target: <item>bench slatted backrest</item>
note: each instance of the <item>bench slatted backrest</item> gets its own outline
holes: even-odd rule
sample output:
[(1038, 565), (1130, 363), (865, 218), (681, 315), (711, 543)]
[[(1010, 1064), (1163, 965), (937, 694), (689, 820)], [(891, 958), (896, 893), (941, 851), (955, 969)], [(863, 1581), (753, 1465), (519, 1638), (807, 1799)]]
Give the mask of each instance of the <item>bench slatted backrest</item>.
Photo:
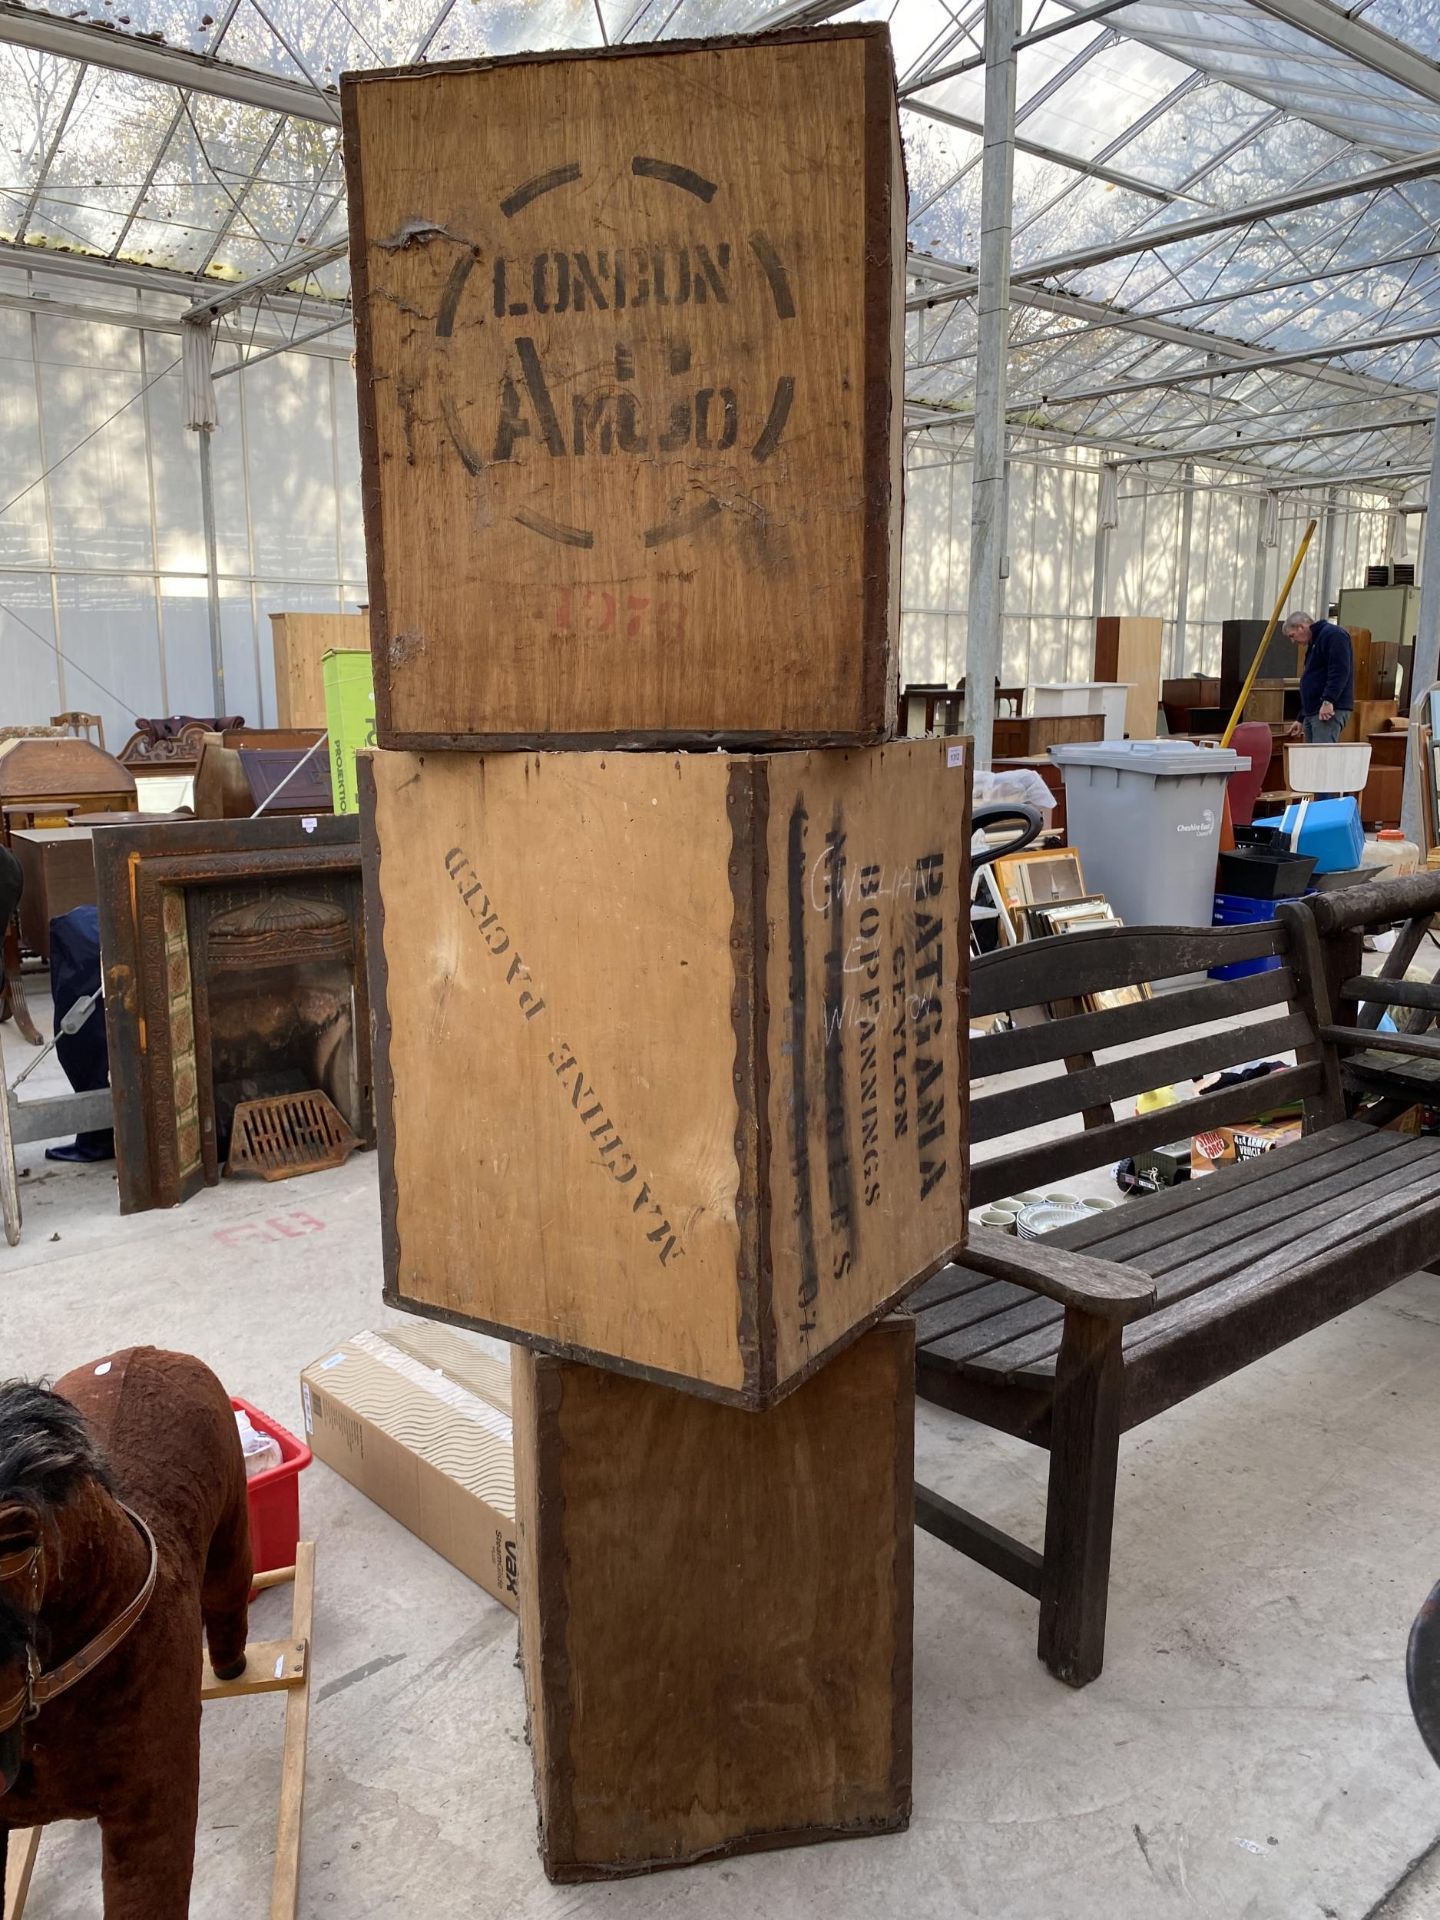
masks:
[[(1103, 928), (1024, 943), (971, 962), (971, 1019), (1048, 1006), (1051, 1019), (971, 1039), (971, 1145), (981, 1146), (1073, 1117), (1083, 1128), (1037, 1144), (1021, 1140), (972, 1166), (972, 1203), (977, 1205), (1125, 1158), (1217, 1126), (1240, 1124), (1295, 1101), (1303, 1101), (1307, 1128), (1344, 1116), (1335, 1055), (1318, 1040), (1318, 1029), (1329, 1022), (1314, 924), (1303, 907), (1282, 906), (1276, 922), (1227, 929)], [(1116, 1115), (1115, 1104), (1154, 1089), (1292, 1051), (1298, 1064), (1244, 1085), (1194, 1097), (1144, 1115)], [(1117, 990), (1204, 973), (1210, 969), (1256, 959), (1278, 959), (1278, 967), (1237, 979), (1186, 984), (1123, 1004), (1095, 1004)], [(988, 1085), (998, 1077), (1064, 1062), (1065, 1072), (1015, 1085)], [(1114, 1050), (1120, 1055), (1097, 1065), (1095, 1054)]]

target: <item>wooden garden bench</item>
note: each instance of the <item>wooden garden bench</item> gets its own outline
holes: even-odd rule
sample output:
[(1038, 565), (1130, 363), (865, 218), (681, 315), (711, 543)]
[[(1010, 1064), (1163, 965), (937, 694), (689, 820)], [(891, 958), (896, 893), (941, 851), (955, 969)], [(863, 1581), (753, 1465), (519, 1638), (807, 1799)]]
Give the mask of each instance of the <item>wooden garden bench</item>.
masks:
[[(1315, 897), (1308, 903), (1322, 940), (1330, 999), (1338, 1024), (1326, 1035), (1340, 1051), (1342, 1082), (1352, 1111), (1366, 1103), (1366, 1118), (1385, 1122), (1418, 1103), (1440, 1108), (1440, 1038), (1428, 1031), (1440, 1015), (1440, 971), (1425, 982), (1404, 977), (1421, 952), (1435, 915), (1440, 912), (1440, 873), (1425, 873), (1398, 881), (1381, 882)], [(1395, 941), (1376, 974), (1362, 973), (1363, 935), (1384, 926), (1395, 927)], [(1378, 1032), (1379, 1021), (1389, 1009), (1399, 1032)]]
[[(1039, 1552), (927, 1489), (917, 1488), (917, 1524), (1040, 1600), (1039, 1655), (1055, 1675), (1078, 1688), (1102, 1671), (1119, 1435), (1440, 1258), (1440, 1141), (1385, 1131), (1347, 1116), (1321, 942), (1310, 910), (1298, 903), (1280, 906), (1278, 923), (1228, 929), (1102, 929), (1007, 948), (972, 963), (971, 1019), (1049, 1005), (1058, 1017), (972, 1040), (971, 1142), (1000, 1150), (973, 1166), (972, 1205), (1038, 1188), (1215, 1127), (1239, 1125), (1297, 1100), (1303, 1105), (1304, 1138), (1029, 1243), (976, 1226), (962, 1256), (915, 1293), (919, 1393), (930, 1401), (1050, 1450), (1044, 1548)], [(1142, 1092), (1293, 1052), (1296, 1062), (1266, 1077), (1131, 1118), (1129, 1100)], [(1095, 996), (1257, 958), (1279, 963), (1249, 978), (1195, 982), (1095, 1011)], [(1069, 1119), (1078, 1129), (1041, 1141), (1033, 1130)]]

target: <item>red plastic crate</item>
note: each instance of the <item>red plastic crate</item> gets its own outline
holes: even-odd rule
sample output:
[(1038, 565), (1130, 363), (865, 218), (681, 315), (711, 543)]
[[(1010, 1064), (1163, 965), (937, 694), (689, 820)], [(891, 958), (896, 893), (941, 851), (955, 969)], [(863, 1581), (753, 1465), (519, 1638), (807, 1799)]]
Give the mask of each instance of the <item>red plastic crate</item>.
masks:
[(266, 1433), (279, 1443), (282, 1456), (280, 1463), (248, 1480), (247, 1488), (253, 1569), (256, 1574), (293, 1565), (299, 1536), (299, 1473), (311, 1463), (313, 1453), (284, 1427), (243, 1398), (231, 1394), (231, 1406), (245, 1413), (256, 1430)]

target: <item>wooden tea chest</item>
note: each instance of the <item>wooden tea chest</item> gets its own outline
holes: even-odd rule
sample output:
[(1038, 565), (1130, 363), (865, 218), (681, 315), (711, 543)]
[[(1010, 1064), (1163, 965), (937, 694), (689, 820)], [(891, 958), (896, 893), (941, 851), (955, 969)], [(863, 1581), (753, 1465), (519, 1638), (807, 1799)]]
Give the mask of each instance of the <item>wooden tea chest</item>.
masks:
[(875, 1327), (777, 1407), (756, 1415), (548, 1356), (517, 1352), (514, 1369), (517, 1508), (523, 1566), (520, 1631), (544, 1866), (553, 1880), (585, 1880), (646, 1871), (727, 1853), (900, 1830), (910, 1815), (913, 1546), (914, 1321), (897, 1315)]
[(864, 23), (731, 40), (530, 56), (349, 75), (342, 85), (379, 743), (394, 747), (875, 741), (894, 728), (906, 195), (888, 31)]
[(389, 1303), (754, 1408), (774, 1402), (948, 1258), (965, 1238), (969, 742), (926, 739), (871, 748), (769, 754), (373, 754), (360, 756), (367, 906), (377, 1027), (386, 1295)]

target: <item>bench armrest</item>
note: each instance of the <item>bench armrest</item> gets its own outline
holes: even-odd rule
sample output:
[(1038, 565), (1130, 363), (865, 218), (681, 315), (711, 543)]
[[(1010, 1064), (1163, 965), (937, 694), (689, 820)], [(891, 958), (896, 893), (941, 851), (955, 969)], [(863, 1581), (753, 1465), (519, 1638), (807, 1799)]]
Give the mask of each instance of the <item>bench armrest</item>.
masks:
[(1399, 878), (1362, 884), (1306, 897), (1305, 905), (1322, 937), (1359, 928), (1381, 926), (1412, 918), (1430, 917), (1440, 912), (1440, 873), (1428, 871)]
[(1155, 1306), (1155, 1282), (1142, 1270), (1042, 1242), (1018, 1242), (1014, 1237), (983, 1226), (972, 1225), (959, 1260), (965, 1267), (1026, 1288), (1059, 1303), (1121, 1324), (1146, 1314)]
[(1440, 1036), (1433, 1033), (1391, 1033), (1368, 1029), (1321, 1026), (1318, 1036), (1324, 1043), (1346, 1051), (1375, 1051), (1417, 1058), (1440, 1059)]

